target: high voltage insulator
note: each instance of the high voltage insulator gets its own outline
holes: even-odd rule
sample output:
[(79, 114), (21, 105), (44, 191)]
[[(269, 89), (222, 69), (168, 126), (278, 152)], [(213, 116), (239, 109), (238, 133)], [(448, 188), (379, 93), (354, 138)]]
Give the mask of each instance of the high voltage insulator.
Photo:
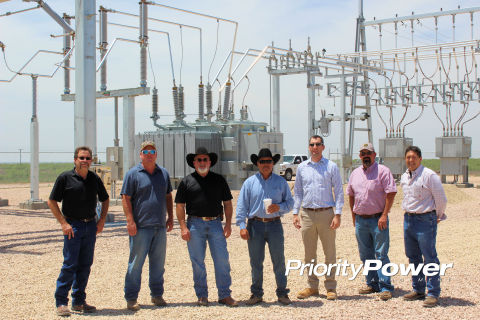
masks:
[(156, 117), (158, 113), (158, 90), (155, 88), (153, 88), (152, 99), (152, 117)]
[(184, 116), (184, 87), (180, 85), (178, 89), (178, 101), (179, 105), (180, 115), (183, 120)]
[(229, 82), (227, 82), (225, 88), (224, 102), (223, 111), (223, 117), (224, 119), (228, 119), (229, 115), (229, 105), (231, 89), (231, 83)]
[(174, 106), (175, 118), (176, 120), (180, 120), (179, 115), (180, 117), (179, 110), (178, 92), (178, 89), (175, 85), (172, 89), (173, 100)]
[(198, 91), (199, 110), (199, 120), (204, 120), (204, 86), (203, 84), (199, 84)]
[(207, 84), (206, 97), (206, 103), (207, 115), (211, 115), (212, 113), (212, 86), (209, 84)]

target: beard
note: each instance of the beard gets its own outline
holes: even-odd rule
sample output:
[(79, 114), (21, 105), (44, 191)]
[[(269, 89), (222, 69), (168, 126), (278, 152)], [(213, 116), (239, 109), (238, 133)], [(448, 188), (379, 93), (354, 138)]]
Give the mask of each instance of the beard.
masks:
[(205, 167), (207, 168), (199, 168), (197, 169), (200, 174), (204, 174), (208, 172), (209, 168)]
[(371, 159), (369, 158), (371, 157), (364, 157), (362, 160), (363, 165), (366, 165), (364, 166), (369, 167), (372, 163)]

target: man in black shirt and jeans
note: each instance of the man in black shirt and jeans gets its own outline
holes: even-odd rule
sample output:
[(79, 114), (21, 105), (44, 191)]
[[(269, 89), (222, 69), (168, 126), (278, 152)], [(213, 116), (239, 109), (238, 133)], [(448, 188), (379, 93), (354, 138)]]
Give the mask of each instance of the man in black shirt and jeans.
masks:
[[(199, 147), (195, 154), (188, 154), (186, 158), (188, 166), (195, 168), (195, 172), (185, 177), (178, 187), (175, 199), (176, 205), (176, 213), (180, 226), (182, 239), (186, 241), (192, 265), (195, 291), (198, 298), (197, 304), (201, 306), (208, 306), (208, 292), (205, 263), (204, 264), (207, 240), (214, 264), (216, 283), (218, 291), (218, 302), (232, 307), (238, 306), (237, 302), (231, 297), (230, 287), (231, 283), (229, 258), (226, 240), (231, 234), (232, 206), (232, 197), (229, 186), (222, 176), (210, 171), (210, 167), (214, 167), (218, 158), (216, 153), (208, 153), (205, 147)], [(222, 220), (224, 211), (226, 220), (225, 226), (222, 230)], [(189, 218), (185, 221), (186, 212)]]
[[(94, 173), (89, 170), (92, 159), (92, 152), (90, 148), (83, 146), (76, 148), (74, 155), (75, 168), (59, 175), (52, 190), (48, 203), (53, 214), (61, 225), (64, 236), (64, 247), (63, 251), (64, 261), (57, 281), (55, 294), (57, 314), (61, 316), (69, 316), (71, 312), (68, 308), (68, 292), (72, 286), (72, 310), (87, 313), (95, 312), (96, 308), (86, 303), (86, 295), (85, 290), (93, 261), (96, 234), (102, 232), (105, 222), (109, 204), (109, 196), (100, 178)], [(96, 222), (96, 212), (97, 196), (102, 205), (101, 216), (98, 222)], [(62, 210), (61, 212), (57, 202), (62, 202)]]

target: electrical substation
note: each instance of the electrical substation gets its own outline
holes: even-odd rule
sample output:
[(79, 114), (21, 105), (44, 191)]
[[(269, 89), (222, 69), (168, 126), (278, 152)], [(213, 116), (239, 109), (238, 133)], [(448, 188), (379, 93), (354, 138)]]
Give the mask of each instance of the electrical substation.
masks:
[[(158, 151), (157, 163), (167, 169), (174, 185), (194, 170), (185, 163), (185, 156), (202, 146), (219, 155), (219, 162), (212, 170), (223, 175), (232, 189), (240, 189), (244, 180), (257, 171), (250, 161), (250, 154), (257, 153), (260, 148), (270, 148), (273, 153), (284, 154), (284, 140), (280, 121), (281, 108), (280, 93), (307, 94), (308, 106), (297, 112), (308, 113), (304, 129), (308, 135), (318, 134), (327, 137), (334, 130), (339, 130), (339, 155), (337, 159), (344, 183), (353, 169), (356, 144), (366, 142), (378, 143), (377, 154), (396, 176), (406, 171), (404, 156), (405, 148), (416, 143), (405, 128), (433, 121), (441, 122), (442, 131), (425, 133), (432, 136), (436, 157), (440, 158), (442, 180), (445, 184), (449, 175), (458, 186), (468, 187), (468, 160), (471, 155), (472, 138), (464, 135), (464, 126), (478, 124), (480, 89), (477, 59), (480, 54), (480, 40), (474, 36), (480, 7), (461, 8), (366, 21), (361, 0), (356, 18), (355, 44), (353, 52), (328, 54), (323, 50), (313, 50), (311, 44), (318, 41), (308, 38), (304, 48), (292, 48), (292, 42), (285, 38), (288, 48), (282, 48), (266, 39), (264, 48), (238, 49), (237, 36), (243, 22), (145, 0), (139, 0), (137, 13), (98, 5), (96, 0), (76, 0), (71, 12), (59, 14), (43, 0), (28, 0), (33, 6), (14, 12), (0, 13), (0, 19), (38, 9), (44, 11), (59, 24), (52, 37), (63, 38), (63, 46), (57, 51), (40, 50), (18, 70), (9, 67), (7, 57), (16, 50), (7, 43), (0, 42), (8, 74), (0, 74), (0, 85), (7, 85), (20, 76), (32, 77), (33, 106), (31, 121), (31, 197), (24, 206), (34, 208), (34, 203), (42, 203), (38, 195), (39, 140), (36, 96), (38, 79), (51, 78), (63, 71), (64, 86), (58, 90), (63, 102), (74, 104), (74, 146), (88, 145), (97, 155), (96, 99), (110, 99), (114, 105), (115, 121), (114, 144), (106, 149), (106, 165), (111, 185), (112, 198), (116, 198), (115, 185), (131, 167), (138, 163), (140, 144), (147, 139), (155, 141)], [(201, 17), (206, 22), (233, 28), (230, 43), (220, 43), (229, 49), (221, 67), (213, 78), (204, 78), (203, 38), (216, 36), (202, 33), (201, 26), (182, 21), (166, 20), (155, 8)], [(183, 50), (180, 59), (171, 44), (172, 34), (158, 28), (161, 24), (177, 26), (180, 31), (188, 29), (199, 33), (199, 79), (194, 98), (185, 96), (181, 71), (176, 78), (174, 60), (183, 61)], [(169, 107), (175, 118), (171, 123), (163, 123), (159, 110), (158, 88), (147, 79), (148, 69), (152, 67), (150, 47), (154, 34), (161, 34), (167, 40), (170, 68), (161, 74), (171, 79)], [(270, 121), (252, 121), (250, 107), (238, 99), (239, 94), (248, 94), (240, 84), (250, 82), (249, 75), (252, 68), (265, 67), (271, 81), (270, 103)], [(131, 79), (131, 88), (109, 88), (108, 68), (122, 68), (109, 63), (110, 55), (121, 48), (120, 44), (138, 47), (138, 57), (128, 62), (138, 65), (138, 83)], [(139, 133), (135, 128), (135, 99), (140, 96), (151, 96), (151, 129)], [(41, 54), (59, 55), (59, 62), (52, 66), (52, 74), (23, 73), (24, 68)], [(306, 93), (291, 92), (280, 86), (280, 78), (291, 75), (305, 75)], [(316, 112), (316, 93), (323, 95), (336, 106), (331, 115), (322, 109), (319, 116)], [(466, 17), (471, 33), (470, 40), (455, 41), (460, 17)], [(428, 44), (417, 42), (418, 29), (431, 24), (435, 41)], [(111, 27), (138, 30), (138, 38), (110, 37)], [(198, 111), (195, 121), (186, 121), (185, 102), (196, 100)], [(120, 23), (123, 16), (138, 19), (138, 25)], [(436, 119), (428, 119), (422, 115), (427, 108), (434, 112)], [(385, 131), (373, 132), (372, 122), (381, 123)], [(398, 44), (405, 33), (409, 33), (408, 46)], [(452, 36), (441, 42), (438, 35), (448, 30)], [(122, 103), (123, 123), (119, 124), (118, 116), (120, 98)], [(70, 79), (75, 76), (75, 87), (71, 88)], [(368, 50), (375, 37), (375, 50)], [(123, 128), (123, 136), (119, 139), (119, 127)], [(74, 68), (70, 63), (74, 54)], [(185, 70), (194, 74), (198, 70)], [(97, 72), (101, 78), (97, 85)], [(249, 66), (242, 65), (249, 60)]]

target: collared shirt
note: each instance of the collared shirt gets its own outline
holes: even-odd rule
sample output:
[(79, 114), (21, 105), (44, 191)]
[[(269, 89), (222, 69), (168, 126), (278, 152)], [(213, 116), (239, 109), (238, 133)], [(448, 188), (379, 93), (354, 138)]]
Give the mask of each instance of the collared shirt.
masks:
[[(291, 195), (290, 189), (285, 179), (278, 175), (272, 173), (270, 177), (265, 180), (261, 174), (257, 172), (256, 174), (248, 178), (243, 184), (237, 201), (236, 214), (236, 225), (242, 229), (246, 229), (245, 220), (255, 217), (264, 218), (272, 218), (279, 217), (287, 213), (292, 209), (294, 200)], [(271, 214), (267, 214), (262, 200), (268, 198), (272, 199), (272, 204), (276, 204), (280, 207), (279, 211)]]
[(404, 211), (412, 213), (423, 213), (436, 210), (437, 216), (440, 220), (446, 219), (445, 211), (446, 209), (447, 199), (440, 179), (434, 171), (421, 165), (415, 171), (411, 172), (408, 170), (401, 176), (401, 185), (403, 190), (404, 196), (402, 207)]
[(223, 214), (223, 209), (222, 202), (231, 200), (233, 198), (229, 187), (222, 175), (209, 171), (205, 177), (200, 176), (196, 171), (185, 177), (180, 183), (177, 190), (175, 198), (175, 203), (181, 203), (186, 204), (186, 214), (199, 217), (215, 217)]
[(62, 213), (65, 217), (75, 219), (90, 219), (96, 216), (97, 195), (100, 202), (105, 202), (109, 197), (109, 196), (100, 178), (93, 171), (88, 171), (86, 179), (84, 179), (73, 169), (62, 173), (57, 178), (49, 198), (51, 200), (62, 202)]
[[(335, 214), (341, 214), (344, 202), (343, 186), (339, 170), (335, 163), (323, 157), (318, 162), (314, 162), (311, 158), (303, 162), (298, 166), (297, 171), (294, 189), (294, 196), (295, 202), (293, 210), (293, 214), (298, 214), (301, 206), (312, 209), (331, 207), (335, 207)], [(332, 193), (332, 188), (335, 195), (335, 200)]]
[(163, 168), (156, 165), (153, 173), (151, 174), (146, 171), (141, 163), (129, 170), (125, 176), (122, 188), (121, 193), (131, 197), (132, 210), (133, 217), (137, 227), (143, 228), (148, 227), (164, 227), (166, 224), (166, 195), (172, 192), (172, 188), (168, 172)]
[(371, 166), (365, 169), (363, 166), (355, 169), (350, 176), (346, 192), (350, 196), (354, 196), (355, 200), (353, 210), (354, 213), (360, 215), (371, 215), (377, 213), (383, 212), (385, 207), (387, 194), (397, 192), (395, 181), (391, 172), (387, 166), (377, 164), (375, 161)]

